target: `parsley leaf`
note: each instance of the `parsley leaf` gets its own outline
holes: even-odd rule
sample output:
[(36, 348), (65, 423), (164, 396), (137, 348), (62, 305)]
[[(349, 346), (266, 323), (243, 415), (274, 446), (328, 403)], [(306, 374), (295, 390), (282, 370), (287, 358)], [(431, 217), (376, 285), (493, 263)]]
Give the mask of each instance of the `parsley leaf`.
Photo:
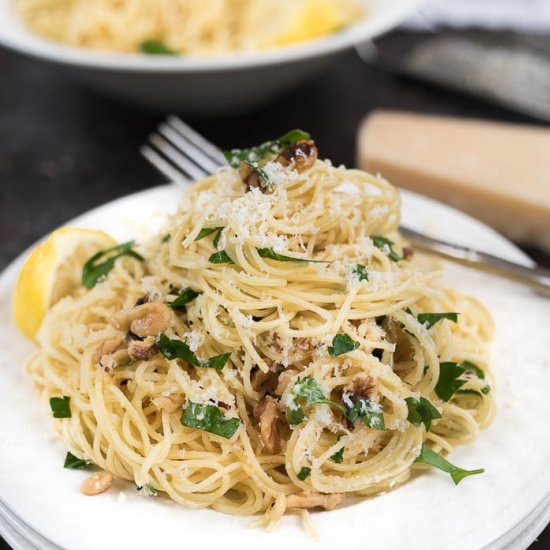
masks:
[[(464, 361), (459, 365), (467, 371), (473, 372), (480, 380), (485, 380), (485, 372), (477, 365), (469, 361)], [(466, 394), (487, 395), (491, 389), (489, 385), (485, 384), (480, 391), (475, 390), (471, 389), (458, 390), (457, 393), (462, 394)]]
[(328, 352), (331, 357), (335, 357), (352, 351), (358, 348), (360, 344), (352, 339), (349, 335), (345, 334), (336, 334), (332, 341), (332, 346), (328, 346)]
[(80, 459), (69, 452), (67, 452), (66, 457), (64, 463), (64, 468), (73, 469), (82, 469), (86, 468), (91, 465), (91, 461)]
[(152, 39), (143, 41), (139, 46), (139, 50), (143, 53), (153, 55), (178, 55), (178, 52), (169, 47), (163, 42), (159, 40)]
[(307, 467), (302, 467), (300, 471), (297, 475), (298, 479), (302, 481), (306, 481), (305, 480), (309, 475), (311, 471), (311, 468)]
[(259, 162), (246, 160), (242, 162), (246, 165), (249, 166), (252, 171), (258, 175), (260, 179), (260, 183), (261, 187), (267, 187), (271, 186), (273, 182), (270, 180), (269, 176), (265, 170), (257, 163)]
[(439, 379), (435, 387), (435, 393), (444, 401), (446, 402), (468, 381), (464, 380), (460, 380), (459, 377), (463, 375), (466, 369), (455, 362), (442, 362), (440, 365), (440, 374)]
[(163, 244), (169, 242), (171, 238), (171, 236), (168, 232), (168, 234), (166, 234), (162, 237), (161, 242)]
[(194, 238), (195, 242), (200, 240), (212, 234), (217, 233), (217, 234), (214, 240), (214, 246), (216, 246), (222, 231), (225, 227), (214, 227), (212, 228), (202, 228), (195, 239)]
[(232, 263), (230, 264), (234, 263), (233, 261), (225, 251), (226, 250), (222, 250), (212, 254), (209, 258), (208, 262), (215, 264)]
[(169, 360), (178, 359), (182, 359), (196, 367), (205, 368), (213, 368), (217, 370), (222, 370), (232, 353), (228, 352), (210, 358), (206, 360), (200, 360), (190, 349), (187, 343), (183, 341), (175, 339), (170, 339), (163, 333), (158, 336), (156, 344), (163, 355)]
[(484, 469), (470, 470), (465, 470), (453, 465), (439, 454), (432, 450), (429, 446), (424, 443), (422, 446), (420, 454), (415, 460), (415, 462), (420, 462), (425, 463), (450, 474), (453, 481), (456, 485), (463, 479), (468, 476), (484, 473)]
[(194, 299), (202, 293), (193, 289), (189, 287), (186, 288), (181, 290), (175, 299), (167, 304), (171, 308), (177, 310), (186, 310), (185, 306)]
[(305, 419), (305, 414), (302, 407), (294, 408), (287, 407), (286, 412), (287, 419), (290, 425), (296, 425), (301, 423)]
[(436, 323), (443, 319), (447, 319), (457, 324), (459, 313), (453, 312), (445, 312), (443, 313), (422, 313), (418, 314), (417, 318), (420, 323), (426, 326), (427, 329), (431, 329)]
[[(333, 454), (330, 458), (336, 463), (342, 463), (343, 461), (343, 456), (345, 448), (343, 445), (340, 450)], [(341, 438), (341, 436), (338, 436), (338, 442)]]
[[(141, 255), (132, 250), (135, 244), (133, 240), (101, 251), (95, 254), (84, 264), (82, 272), (82, 285), (86, 288), (91, 288), (95, 286), (100, 279), (106, 276), (113, 268), (116, 260), (126, 254), (141, 261), (145, 260)], [(105, 261), (98, 263), (100, 259), (109, 255)]]
[(325, 395), (323, 390), (316, 380), (310, 376), (308, 376), (301, 379), (299, 377), (292, 390), (292, 393), (295, 397), (304, 399), (307, 405), (322, 403), (331, 405), (339, 409), (345, 414), (346, 410), (343, 406), (338, 403), (328, 400)]
[(399, 256), (393, 249), (394, 242), (386, 237), (375, 235), (376, 236), (371, 236), (371, 240), (376, 247), (385, 252), (392, 261), (397, 262), (403, 259), (403, 257)]
[(232, 168), (238, 168), (241, 161), (257, 162), (269, 155), (275, 155), (279, 153), (289, 146), (299, 141), (310, 139), (310, 134), (301, 130), (295, 129), (288, 132), (276, 140), (266, 142), (258, 146), (244, 149), (235, 149), (223, 151), (224, 156)]
[(272, 248), (258, 248), (257, 250), (260, 257), (274, 260), (279, 261), (286, 262), (309, 263), (309, 262), (316, 263), (331, 263), (330, 261), (314, 260), (301, 258), (297, 258), (280, 254), (275, 252)]
[(154, 497), (158, 496), (158, 493), (155, 487), (150, 483), (146, 483), (144, 486), (140, 486), (136, 484), (136, 489), (141, 496), (150, 497)]
[(235, 417), (227, 418), (223, 415), (217, 406), (200, 404), (189, 401), (188, 406), (183, 410), (180, 421), (183, 426), (195, 428), (229, 439), (235, 434), (241, 424), (240, 419)]
[(425, 426), (428, 432), (431, 428), (431, 422), (435, 419), (441, 418), (441, 414), (439, 412), (428, 400), (423, 397), (418, 400), (413, 397), (409, 397), (405, 399), (408, 409), (408, 416), (407, 420), (418, 427), (422, 422)]
[(70, 396), (65, 396), (61, 397), (52, 397), (49, 401), (52, 412), (54, 418), (71, 418), (70, 400)]
[(367, 427), (383, 431), (385, 430), (385, 425), (383, 413), (380, 407), (366, 398), (360, 397), (353, 405), (353, 407), (348, 411), (346, 415), (349, 421), (354, 423), (359, 417)]
[(362, 280), (368, 281), (368, 272), (366, 266), (362, 264), (356, 264), (354, 268), (352, 269), (352, 273), (356, 275), (359, 281), (364, 281)]
[(485, 372), (477, 365), (469, 361), (464, 361), (459, 365), (462, 367), (467, 371), (469, 371), (474, 372), (477, 377), (483, 380), (485, 379)]

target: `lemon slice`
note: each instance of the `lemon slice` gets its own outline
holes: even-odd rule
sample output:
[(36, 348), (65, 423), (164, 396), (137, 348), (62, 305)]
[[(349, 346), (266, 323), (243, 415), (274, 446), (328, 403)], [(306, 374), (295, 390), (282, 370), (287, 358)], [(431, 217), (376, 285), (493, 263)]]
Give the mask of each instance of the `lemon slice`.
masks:
[(329, 34), (336, 31), (346, 23), (339, 9), (329, 0), (305, 0), (295, 12), (287, 29), (277, 38), (277, 45), (285, 45), (309, 40)]
[(13, 313), (17, 327), (29, 338), (34, 339), (43, 319), (49, 308), (63, 297), (74, 291), (81, 283), (82, 266), (91, 256), (100, 250), (116, 245), (116, 241), (102, 231), (66, 226), (51, 233), (48, 239), (35, 247), (26, 260), (19, 274), (12, 297)]

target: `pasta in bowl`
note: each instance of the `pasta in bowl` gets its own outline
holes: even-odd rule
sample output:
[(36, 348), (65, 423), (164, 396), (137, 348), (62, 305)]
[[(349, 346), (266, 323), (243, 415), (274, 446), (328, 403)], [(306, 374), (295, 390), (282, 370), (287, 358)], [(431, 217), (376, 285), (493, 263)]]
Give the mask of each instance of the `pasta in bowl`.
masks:
[(357, 0), (135, 0), (123, 2), (111, 0), (97, 0), (92, 3), (85, 0), (17, 0), (15, 6), (21, 18), (33, 31), (49, 39), (74, 46), (111, 51), (172, 55), (192, 54), (207, 55), (226, 52), (262, 50), (313, 39), (342, 30), (346, 26), (353, 24), (361, 18), (366, 7)]
[[(413, 13), (423, 0), (300, 0), (296, 2), (265, 0), (250, 2), (243, 0), (209, 0), (209, 9), (197, 8), (205, 3), (194, 0), (176, 0), (124, 2), (81, 2), (77, 0), (0, 0), (0, 44), (59, 65), (68, 73), (94, 88), (139, 105), (197, 115), (225, 114), (252, 109), (266, 102), (283, 91), (319, 73), (341, 52), (389, 30)], [(189, 26), (178, 23), (190, 19)], [(114, 11), (112, 6), (126, 6)]]
[(443, 457), (456, 446), (470, 444), (494, 418), (494, 398), (488, 356), (494, 326), (488, 312), (474, 299), (438, 286), (439, 270), (415, 255), (397, 233), (400, 206), (397, 191), (384, 179), (317, 159), (317, 147), (307, 133), (296, 130), (256, 148), (226, 152), (230, 166), (197, 183), (183, 194), (179, 208), (163, 232), (138, 245), (131, 242), (97, 251), (76, 270), (67, 294), (48, 309), (37, 335), (39, 348), (27, 367), (45, 401), (49, 401), (57, 431), (68, 448), (66, 467), (86, 467), (91, 463), (102, 469), (84, 488), (89, 495), (108, 488), (112, 476), (133, 481), (144, 495), (165, 494), (185, 507), (209, 507), (229, 514), (258, 515), (257, 524), (271, 526), (288, 510), (333, 509), (350, 497), (364, 498), (395, 488), (429, 464), (449, 474), (455, 483), (484, 470), (463, 470)]

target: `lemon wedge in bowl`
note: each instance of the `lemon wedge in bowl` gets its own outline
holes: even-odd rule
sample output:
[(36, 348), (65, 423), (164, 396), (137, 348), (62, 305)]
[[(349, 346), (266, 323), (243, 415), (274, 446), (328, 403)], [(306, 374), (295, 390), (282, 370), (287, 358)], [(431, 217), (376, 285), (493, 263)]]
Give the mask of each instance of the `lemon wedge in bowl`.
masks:
[(67, 226), (52, 232), (48, 238), (33, 249), (21, 269), (13, 292), (12, 301), (13, 314), (17, 327), (29, 338), (34, 339), (43, 319), (49, 308), (63, 297), (75, 290), (81, 283), (82, 267), (91, 256), (101, 250), (116, 245), (116, 241), (103, 231)]

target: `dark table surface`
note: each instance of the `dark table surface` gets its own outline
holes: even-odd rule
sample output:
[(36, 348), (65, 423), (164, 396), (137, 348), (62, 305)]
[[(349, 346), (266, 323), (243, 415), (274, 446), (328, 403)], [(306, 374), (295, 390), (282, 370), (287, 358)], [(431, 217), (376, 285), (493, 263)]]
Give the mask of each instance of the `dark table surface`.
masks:
[[(0, 269), (41, 236), (86, 210), (116, 198), (164, 182), (163, 178), (138, 155), (138, 147), (166, 113), (144, 111), (87, 90), (46, 64), (0, 49)], [(285, 95), (268, 107), (238, 117), (210, 120), (187, 120), (210, 139), (224, 147), (240, 146), (263, 141), (295, 127), (307, 129), (314, 135), (322, 154), (337, 163), (354, 164), (356, 132), (361, 119), (373, 109), (386, 108), (522, 122), (537, 122), (481, 101), (382, 72), (366, 65), (350, 51), (320, 77)], [(387, 36), (378, 43), (381, 48), (407, 48), (419, 39), (419, 35), (400, 31)], [(538, 550), (550, 547), (550, 528), (546, 528), (531, 548)], [(516, 38), (507, 33), (482, 33), (498, 43)], [(536, 250), (526, 249), (540, 264), (550, 265), (550, 257)], [(8, 549), (7, 544), (0, 539), (0, 550)]]

